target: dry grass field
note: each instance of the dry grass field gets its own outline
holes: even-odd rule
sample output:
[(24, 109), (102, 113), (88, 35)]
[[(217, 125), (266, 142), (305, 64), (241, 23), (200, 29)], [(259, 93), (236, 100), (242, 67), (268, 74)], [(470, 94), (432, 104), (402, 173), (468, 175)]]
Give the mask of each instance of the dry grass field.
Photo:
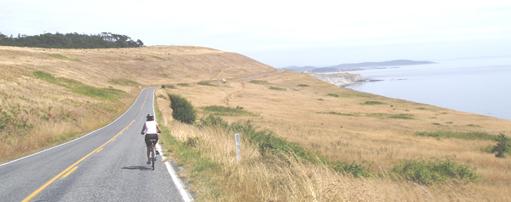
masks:
[[(127, 108), (143, 86), (175, 82), (192, 82), (196, 80), (225, 78), (231, 76), (247, 75), (263, 71), (272, 71), (269, 67), (238, 54), (225, 52), (207, 48), (193, 47), (155, 47), (123, 49), (52, 49), (34, 48), (0, 47), (0, 162), (8, 160), (72, 138), (105, 124), (111, 121)], [(117, 96), (111, 96), (113, 92)]]
[[(495, 144), (494, 136), (500, 133), (511, 135), (511, 123), (507, 121), (353, 91), (320, 81), (308, 75), (277, 70), (241, 55), (202, 47), (152, 47), (124, 49), (99, 49), (77, 50), (0, 47), (0, 162), (42, 149), (85, 133), (111, 121), (126, 109), (143, 86), (159, 86), (157, 102), (162, 124), (166, 131), (162, 139), (166, 147), (184, 168), (183, 175), (199, 201), (511, 201), (511, 159), (496, 158), (487, 149)], [(188, 125), (172, 120), (168, 93), (177, 94), (189, 99), (198, 112), (198, 119), (212, 113), (231, 123), (248, 121), (259, 130), (270, 130), (272, 134), (288, 143), (320, 157), (326, 161), (360, 165), (369, 174), (356, 178), (348, 173), (339, 172), (329, 164), (301, 160), (292, 154), (265, 154), (257, 144), (244, 139), (242, 145), (242, 160), (239, 164), (234, 161), (233, 131), (217, 126)], [(446, 159), (471, 170), (478, 176), (470, 180), (449, 180), (427, 184), (419, 184), (396, 173), (396, 167), (409, 160), (441, 161)]]
[[(385, 200), (438, 201), (466, 200), (473, 201), (511, 201), (511, 159), (496, 158), (485, 150), (495, 144), (493, 137), (500, 133), (511, 134), (511, 122), (503, 120), (444, 109), (436, 107), (357, 92), (322, 82), (308, 75), (288, 72), (275, 72), (270, 74), (257, 74), (247, 77), (233, 78), (224, 83), (218, 82), (207, 85), (191, 84), (185, 87), (161, 90), (159, 98), (163, 103), (167, 93), (182, 95), (191, 101), (201, 117), (215, 112), (208, 111), (207, 106), (224, 106), (232, 109), (241, 108), (248, 113), (236, 115), (228, 114), (219, 114), (222, 118), (231, 122), (248, 121), (261, 129), (268, 129), (290, 142), (297, 143), (308, 150), (318, 153), (330, 159), (361, 164), (371, 172), (374, 176), (360, 179), (334, 173), (322, 166), (293, 163), (291, 167), (282, 168), (282, 172), (294, 173), (287, 175), (271, 169), (264, 174), (264, 161), (252, 161), (258, 155), (255, 148), (246, 148), (244, 155), (247, 164), (236, 165), (233, 161), (232, 134), (223, 134), (214, 128), (203, 129), (178, 123), (170, 126), (173, 135), (184, 142), (192, 135), (200, 138), (200, 148), (207, 158), (224, 166), (226, 175), (234, 174), (233, 180), (245, 186), (225, 184), (231, 181), (220, 178), (226, 187), (222, 190), (234, 190), (234, 198), (219, 198), (230, 201), (253, 200), (255, 196), (264, 196), (262, 201), (312, 201), (316, 199), (320, 201), (354, 200), (373, 201)], [(447, 160), (470, 167), (480, 177), (471, 182), (461, 182), (449, 181), (426, 186), (395, 178), (393, 168), (405, 160)], [(291, 187), (279, 189), (264, 183), (271, 182), (278, 178)], [(453, 134), (457, 137), (443, 137), (442, 134)], [(439, 137), (430, 137), (419, 134), (441, 135)], [(261, 181), (251, 182), (252, 175)], [(198, 191), (208, 193), (202, 189), (199, 185)], [(289, 177), (283, 180), (280, 175)]]

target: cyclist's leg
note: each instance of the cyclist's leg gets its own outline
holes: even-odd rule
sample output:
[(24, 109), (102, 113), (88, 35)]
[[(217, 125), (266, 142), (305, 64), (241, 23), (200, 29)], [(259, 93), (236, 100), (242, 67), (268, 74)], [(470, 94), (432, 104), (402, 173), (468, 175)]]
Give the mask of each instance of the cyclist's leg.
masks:
[(151, 163), (150, 162), (150, 157), (151, 145), (150, 141), (146, 136), (145, 140), (146, 146), (147, 153), (146, 151), (147, 157), (147, 164)]

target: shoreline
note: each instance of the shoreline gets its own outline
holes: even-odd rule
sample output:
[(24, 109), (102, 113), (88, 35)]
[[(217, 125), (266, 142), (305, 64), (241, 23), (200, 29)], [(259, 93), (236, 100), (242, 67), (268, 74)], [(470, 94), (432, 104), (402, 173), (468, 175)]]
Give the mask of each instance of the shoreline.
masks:
[(465, 113), (481, 116), (492, 118), (505, 121), (511, 121), (511, 118), (500, 117), (498, 116), (485, 114), (478, 112), (474, 112), (457, 109), (440, 105), (427, 103), (417, 100), (412, 100), (404, 98), (392, 97), (387, 95), (379, 94), (373, 92), (363, 91), (353, 88), (359, 85), (363, 85), (366, 83), (384, 81), (375, 79), (365, 78), (360, 74), (356, 74), (348, 72), (330, 72), (328, 73), (307, 73), (318, 79), (342, 88), (347, 88), (358, 92), (369, 93), (375, 95), (382, 96), (387, 98), (422, 104), (455, 111)]

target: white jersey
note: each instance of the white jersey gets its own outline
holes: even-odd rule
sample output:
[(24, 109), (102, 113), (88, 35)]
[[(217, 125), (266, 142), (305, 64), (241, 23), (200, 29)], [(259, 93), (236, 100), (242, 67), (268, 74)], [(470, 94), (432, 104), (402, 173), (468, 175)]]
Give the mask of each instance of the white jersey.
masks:
[(156, 134), (158, 133), (157, 126), (157, 122), (155, 121), (146, 121), (145, 124), (145, 134)]

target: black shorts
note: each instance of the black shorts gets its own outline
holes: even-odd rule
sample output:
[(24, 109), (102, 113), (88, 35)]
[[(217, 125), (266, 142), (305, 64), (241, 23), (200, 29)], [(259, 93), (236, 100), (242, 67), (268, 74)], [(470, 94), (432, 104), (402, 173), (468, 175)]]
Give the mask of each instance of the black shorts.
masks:
[(157, 143), (158, 141), (158, 135), (156, 134), (146, 134), (145, 137), (145, 142), (147, 147), (152, 146), (151, 143), (150, 139), (151, 140), (152, 139), (156, 140)]

